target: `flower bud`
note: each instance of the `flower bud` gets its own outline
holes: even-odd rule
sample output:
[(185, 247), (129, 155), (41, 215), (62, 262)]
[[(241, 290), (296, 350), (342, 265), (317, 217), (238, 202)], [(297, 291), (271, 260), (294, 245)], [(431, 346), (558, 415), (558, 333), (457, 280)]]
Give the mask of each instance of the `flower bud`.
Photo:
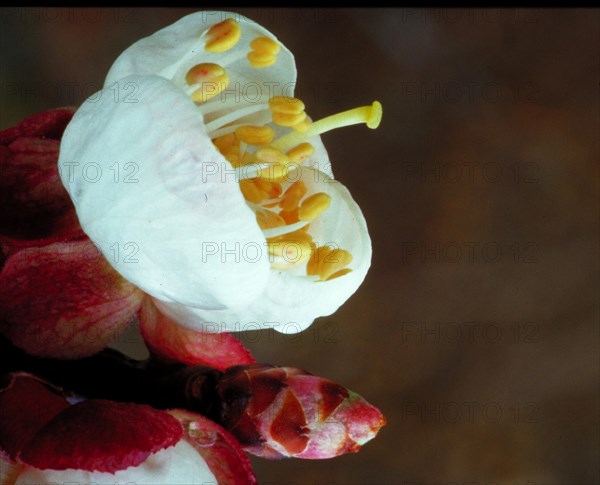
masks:
[(294, 368), (273, 366), (264, 364), (253, 364), (246, 366), (237, 366), (227, 370), (217, 386), (217, 390), (223, 402), (221, 419), (223, 424), (242, 444), (247, 451), (261, 457), (274, 459), (284, 457), (319, 459), (335, 457), (350, 452), (357, 452), (363, 444), (375, 437), (379, 430), (386, 422), (381, 412), (357, 394), (331, 381)]

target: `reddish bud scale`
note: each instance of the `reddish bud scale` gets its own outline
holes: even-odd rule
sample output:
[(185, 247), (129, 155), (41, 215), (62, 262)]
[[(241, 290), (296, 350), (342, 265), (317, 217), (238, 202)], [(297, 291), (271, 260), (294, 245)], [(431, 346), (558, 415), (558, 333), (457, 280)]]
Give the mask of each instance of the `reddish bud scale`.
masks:
[(223, 402), (222, 421), (225, 427), (235, 435), (248, 452), (266, 458), (296, 457), (317, 459), (334, 457), (345, 453), (358, 451), (363, 444), (373, 438), (385, 423), (385, 419), (379, 410), (354, 393), (333, 382), (297, 369), (258, 364), (247, 366), (239, 366), (227, 370), (216, 388)]
[(13, 373), (6, 376), (6, 382), (2, 383), (0, 393), (0, 450), (7, 454), (11, 460), (15, 460), (26, 445), (31, 441), (38, 431), (60, 412), (69, 407), (68, 401), (54, 388), (34, 376), (22, 373)]
[(209, 333), (195, 331), (184, 327), (172, 321), (158, 311), (151, 299), (147, 298), (143, 302), (138, 315), (141, 333), (147, 345), (154, 354), (164, 360), (179, 362), (189, 365), (202, 365), (224, 370), (235, 365), (249, 364), (255, 361), (249, 350), (239, 341), (229, 333)]
[(234, 485), (253, 485), (258, 483), (251, 467), (249, 459), (237, 440), (227, 431), (209, 419), (197, 414), (182, 410), (171, 410), (170, 414), (180, 421), (184, 429), (185, 438), (198, 452), (206, 462), (219, 483)]
[(131, 321), (143, 297), (142, 292), (122, 278), (98, 252), (90, 241), (68, 243), (56, 243), (48, 246), (23, 250), (11, 256), (0, 273), (0, 331), (16, 345), (32, 355), (59, 358), (77, 358), (94, 354), (102, 349)]
[(0, 235), (5, 239), (36, 239), (53, 238), (57, 241), (82, 235), (72, 203), (60, 180), (57, 164), (60, 139), (65, 128), (74, 113), (74, 109), (59, 109), (48, 111), (31, 116), (14, 127), (0, 131), (0, 205), (2, 212), (0, 219)]
[(74, 405), (57, 415), (37, 434), (34, 441), (23, 450), (22, 457), (23, 462), (38, 469), (48, 469), (59, 470), (74, 469), (112, 473), (134, 466), (138, 466), (147, 459), (149, 455), (176, 444), (183, 436), (183, 430), (181, 424), (169, 414), (144, 405), (98, 400), (88, 400)]

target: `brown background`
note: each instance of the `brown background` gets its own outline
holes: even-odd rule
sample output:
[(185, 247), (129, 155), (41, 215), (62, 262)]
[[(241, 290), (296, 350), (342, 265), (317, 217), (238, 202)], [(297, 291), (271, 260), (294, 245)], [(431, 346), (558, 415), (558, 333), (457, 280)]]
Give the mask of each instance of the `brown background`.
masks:
[[(243, 337), (260, 360), (301, 367), (337, 381), (357, 391), (382, 409), (390, 422), (359, 454), (325, 461), (254, 461), (260, 483), (285, 484), (599, 484), (598, 316), (598, 152), (599, 10), (413, 10), (276, 10), (264, 8), (240, 11), (272, 30), (296, 55), (299, 73), (298, 89), (313, 119), (379, 98), (384, 108), (384, 121), (377, 132), (356, 126), (324, 136), (338, 178), (349, 187), (367, 218), (374, 246), (373, 266), (362, 288), (336, 313), (297, 337), (251, 333)], [(114, 58), (134, 41), (180, 18), (189, 10), (46, 9), (2, 9), (1, 14), (1, 129), (41, 109), (80, 103), (98, 88)]]

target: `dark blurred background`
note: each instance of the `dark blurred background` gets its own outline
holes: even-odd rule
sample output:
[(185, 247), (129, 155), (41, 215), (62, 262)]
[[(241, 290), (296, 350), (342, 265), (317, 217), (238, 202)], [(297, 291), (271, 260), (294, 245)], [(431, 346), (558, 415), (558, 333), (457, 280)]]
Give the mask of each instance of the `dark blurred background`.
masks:
[[(297, 91), (313, 119), (378, 99), (384, 106), (384, 120), (377, 132), (354, 126), (324, 136), (337, 177), (348, 186), (366, 216), (374, 246), (373, 265), (362, 288), (333, 316), (321, 319), (303, 334), (292, 336), (252, 332), (241, 336), (259, 360), (305, 368), (357, 391), (383, 410), (389, 423), (359, 454), (323, 461), (253, 461), (261, 484), (479, 484), (599, 484), (598, 170), (599, 152), (599, 10), (453, 9), (300, 10), (257, 8), (236, 10), (267, 27), (295, 53), (299, 74)], [(130, 44), (192, 11), (183, 9), (63, 9), (19, 8), (1, 10), (0, 128), (8, 127), (26, 116), (48, 108), (78, 104), (99, 88), (114, 58)]]

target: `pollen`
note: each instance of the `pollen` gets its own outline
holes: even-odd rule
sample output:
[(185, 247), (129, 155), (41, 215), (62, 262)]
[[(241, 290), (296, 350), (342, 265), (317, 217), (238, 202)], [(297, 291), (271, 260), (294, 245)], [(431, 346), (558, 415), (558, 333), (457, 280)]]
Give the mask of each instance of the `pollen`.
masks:
[(236, 130), (235, 135), (243, 142), (250, 145), (257, 146), (267, 145), (269, 143), (275, 138), (275, 132), (270, 126), (241, 126)]
[(268, 37), (257, 37), (250, 44), (251, 51), (246, 55), (251, 66), (257, 68), (261, 68), (268, 67), (275, 64), (281, 46), (275, 41)]
[(305, 221), (309, 222), (314, 220), (320, 216), (329, 206), (331, 202), (331, 198), (328, 194), (320, 192), (312, 195), (303, 201), (298, 210), (298, 217), (300, 221)]
[(199, 103), (203, 103), (225, 90), (229, 84), (229, 77), (225, 69), (218, 64), (210, 63), (204, 63), (193, 66), (186, 74), (186, 81), (192, 91), (191, 96), (194, 101)]
[(313, 251), (312, 255), (307, 264), (307, 274), (313, 276), (318, 276), (321, 281), (327, 281), (348, 273), (352, 270), (346, 267), (352, 262), (352, 256), (348, 251), (327, 245), (319, 247)]
[(205, 50), (212, 53), (219, 53), (227, 51), (234, 47), (237, 44), (241, 37), (241, 30), (238, 22), (235, 19), (229, 18), (212, 26), (207, 32), (207, 40), (205, 46)]

